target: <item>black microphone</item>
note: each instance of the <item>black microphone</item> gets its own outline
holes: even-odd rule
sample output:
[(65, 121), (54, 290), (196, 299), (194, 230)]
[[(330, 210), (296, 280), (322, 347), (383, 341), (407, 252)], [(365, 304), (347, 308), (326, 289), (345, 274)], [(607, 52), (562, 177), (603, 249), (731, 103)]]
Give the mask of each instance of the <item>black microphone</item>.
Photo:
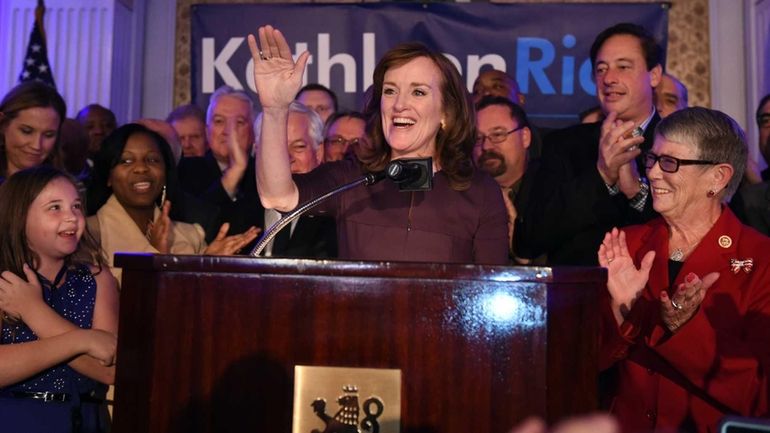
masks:
[(389, 179), (396, 183), (412, 182), (418, 179), (422, 176), (423, 170), (421, 166), (413, 162), (402, 160), (394, 160), (389, 163), (386, 169), (386, 172)]
[(399, 185), (399, 191), (424, 191), (432, 189), (433, 167), (432, 158), (426, 158), (398, 159), (390, 162), (386, 167), (385, 171), (388, 178)]

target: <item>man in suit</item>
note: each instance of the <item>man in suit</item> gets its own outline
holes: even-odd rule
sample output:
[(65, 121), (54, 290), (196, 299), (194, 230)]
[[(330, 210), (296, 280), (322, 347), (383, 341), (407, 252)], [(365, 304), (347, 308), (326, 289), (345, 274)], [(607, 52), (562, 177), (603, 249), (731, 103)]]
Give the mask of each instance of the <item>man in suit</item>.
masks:
[[(287, 227), (285, 227), (265, 249), (265, 256), (322, 258), (337, 256), (336, 228), (335, 220), (328, 217), (304, 215)], [(287, 139), (290, 161), (290, 169), (293, 174), (309, 173), (319, 165), (320, 151), (324, 138), (324, 124), (319, 114), (295, 100), (290, 106), (287, 124)], [(264, 212), (267, 229), (281, 217), (278, 211), (267, 208)], [(255, 135), (259, 141), (263, 117), (260, 113), (254, 125)]]
[[(756, 229), (766, 235), (770, 237), (770, 167), (755, 175), (756, 179), (752, 179), (738, 191), (729, 204), (732, 209), (742, 222)], [(761, 99), (756, 114), (756, 120), (759, 131), (759, 149), (762, 156), (766, 161), (770, 161), (770, 93)], [(755, 168), (751, 167), (746, 171), (759, 172)]]
[[(245, 92), (236, 90), (229, 86), (222, 86), (212, 94), (206, 116), (206, 129), (210, 148), (203, 157), (183, 157), (178, 166), (179, 181), (184, 190), (220, 208), (220, 223), (230, 222), (230, 234), (242, 233), (252, 226), (264, 228), (264, 210), (260, 203), (256, 187), (253, 158), (249, 157), (254, 143), (254, 133), (252, 127), (255, 117), (253, 102)], [(253, 243), (242, 250), (248, 252)]]
[(606, 118), (602, 123), (582, 124), (552, 132), (545, 141), (541, 161), (537, 170), (527, 170), (524, 183), (532, 182), (531, 195), (526, 206), (516, 204), (518, 211), (514, 243), (518, 255), (533, 258), (546, 253), (550, 265), (598, 265), (597, 250), (605, 233), (612, 228), (643, 222), (654, 216), (641, 155), (652, 146), (654, 129), (659, 120), (653, 104), (653, 89), (660, 81), (662, 70), (662, 50), (649, 33), (638, 25), (623, 23), (606, 29), (597, 36), (591, 48), (591, 57), (597, 88), (598, 99)]

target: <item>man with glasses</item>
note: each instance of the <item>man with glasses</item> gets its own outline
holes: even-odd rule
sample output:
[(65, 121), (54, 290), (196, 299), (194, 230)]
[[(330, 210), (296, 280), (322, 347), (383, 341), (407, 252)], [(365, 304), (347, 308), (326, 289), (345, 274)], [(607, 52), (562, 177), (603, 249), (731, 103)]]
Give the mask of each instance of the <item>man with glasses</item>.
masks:
[[(530, 146), (532, 135), (525, 112), (518, 106), (505, 97), (499, 96), (485, 96), (476, 104), (477, 136), (473, 152), (474, 160), (478, 167), (493, 176), (500, 186), (509, 216), (509, 242), (512, 241), (515, 220), (517, 212), (514, 204), (522, 186), (522, 179), (527, 166), (527, 150)], [(511, 251), (512, 258), (516, 261), (516, 255)]]
[(354, 158), (360, 146), (365, 146), (368, 142), (366, 138), (365, 126), (365, 119), (362, 113), (350, 111), (335, 113), (327, 120), (324, 135), (323, 147), (321, 147), (322, 155), (318, 158), (324, 162), (338, 161), (347, 158)]
[(524, 182), (532, 182), (531, 198), (525, 209), (521, 209), (516, 220), (514, 247), (518, 254), (531, 258), (547, 253), (550, 265), (581, 265), (596, 266), (598, 262), (596, 251), (608, 229), (644, 222), (655, 215), (649, 199), (649, 188), (644, 177), (645, 172), (642, 152), (651, 149), (655, 127), (660, 118), (653, 105), (653, 91), (662, 78), (662, 49), (645, 29), (635, 24), (621, 23), (606, 29), (597, 36), (591, 48), (591, 58), (599, 103), (606, 117), (602, 122), (577, 125), (551, 133), (545, 141), (540, 164), (537, 170), (528, 169)]

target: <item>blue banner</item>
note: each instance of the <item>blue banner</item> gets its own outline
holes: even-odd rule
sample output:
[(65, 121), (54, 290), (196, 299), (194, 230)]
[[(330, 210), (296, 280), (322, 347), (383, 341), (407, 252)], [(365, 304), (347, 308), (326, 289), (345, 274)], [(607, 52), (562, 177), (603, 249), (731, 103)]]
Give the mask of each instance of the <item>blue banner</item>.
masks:
[(418, 41), (445, 54), (459, 69), (466, 81), (469, 91), (480, 70), (491, 68), (503, 70), (516, 79), (526, 99), (525, 109), (536, 125), (547, 127), (560, 127), (577, 122), (577, 113), (597, 104), (589, 52), (591, 43), (601, 30), (619, 22), (633, 22), (648, 28), (665, 49), (667, 43), (668, 5), (655, 3), (633, 4), (600, 4), (374, 3), (370, 4), (329, 4), (193, 5), (191, 21), (192, 102), (206, 108), (211, 93), (220, 85), (227, 84), (253, 94), (255, 99), (250, 53), (245, 38), (261, 25), (270, 24), (280, 29), (289, 41), (294, 55), (308, 49), (312, 55), (305, 74), (305, 82), (316, 82), (328, 86), (337, 94), (341, 108), (361, 110), (364, 91), (371, 85), (374, 67), (382, 54), (399, 42)]

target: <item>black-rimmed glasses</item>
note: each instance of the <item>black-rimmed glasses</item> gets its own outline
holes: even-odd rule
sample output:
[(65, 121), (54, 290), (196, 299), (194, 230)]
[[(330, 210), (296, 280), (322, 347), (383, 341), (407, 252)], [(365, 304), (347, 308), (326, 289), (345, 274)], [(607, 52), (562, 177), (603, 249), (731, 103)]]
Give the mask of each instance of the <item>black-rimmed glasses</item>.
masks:
[(678, 171), (680, 166), (691, 165), (716, 165), (718, 162), (703, 160), (695, 160), (681, 159), (666, 155), (657, 155), (651, 152), (646, 152), (644, 155), (645, 166), (648, 170), (653, 168), (656, 162), (659, 164), (661, 170), (668, 173), (674, 173)]
[(494, 131), (487, 135), (481, 134), (477, 135), (476, 140), (476, 145), (483, 146), (484, 141), (488, 139), (491, 143), (496, 144), (502, 143), (507, 137), (509, 135), (519, 130), (523, 129), (526, 125), (521, 125), (509, 131)]

